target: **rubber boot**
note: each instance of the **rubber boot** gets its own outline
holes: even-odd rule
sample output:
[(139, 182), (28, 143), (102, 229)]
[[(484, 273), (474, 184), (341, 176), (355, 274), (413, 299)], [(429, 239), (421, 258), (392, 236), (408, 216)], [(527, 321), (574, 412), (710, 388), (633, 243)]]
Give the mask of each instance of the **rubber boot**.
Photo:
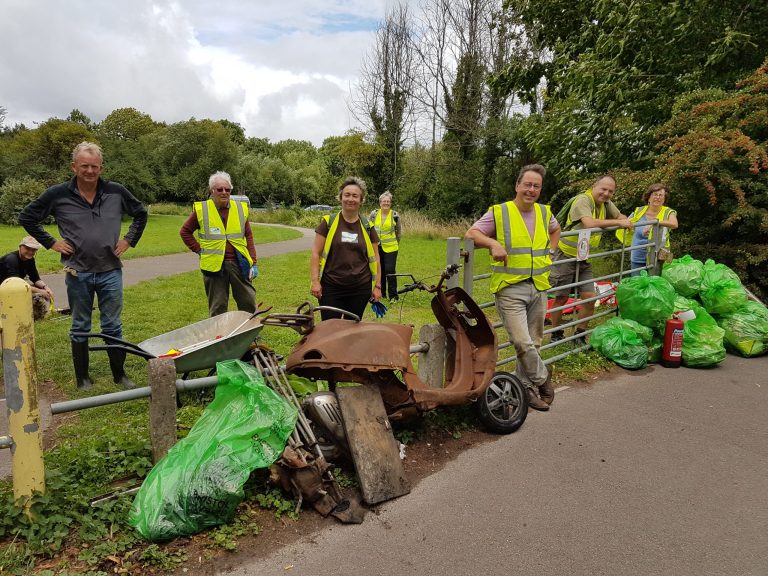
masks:
[(126, 389), (136, 388), (134, 382), (125, 374), (124, 365), (126, 356), (126, 352), (122, 350), (108, 349), (107, 352), (108, 354), (110, 367), (113, 375), (113, 379), (115, 383)]
[(92, 382), (88, 373), (89, 367), (89, 357), (88, 342), (78, 342), (72, 341), (71, 344), (72, 355), (75, 373), (75, 381), (78, 389), (85, 390), (92, 388)]

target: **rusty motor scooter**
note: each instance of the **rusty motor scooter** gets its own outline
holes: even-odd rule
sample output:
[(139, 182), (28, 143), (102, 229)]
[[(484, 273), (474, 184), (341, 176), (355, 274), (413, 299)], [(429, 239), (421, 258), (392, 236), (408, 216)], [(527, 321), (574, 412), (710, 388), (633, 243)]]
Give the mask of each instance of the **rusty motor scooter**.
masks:
[(417, 280), (398, 290), (398, 295), (418, 289), (434, 294), (431, 304), (433, 313), (448, 338), (445, 381), (443, 388), (431, 387), (419, 378), (411, 362), (410, 347), (413, 327), (408, 325), (362, 321), (353, 314), (343, 311), (348, 318), (332, 319), (315, 323), (315, 311), (323, 309), (306, 302), (293, 314), (271, 314), (263, 320), (263, 324), (291, 327), (303, 336), (286, 359), (286, 372), (311, 379), (328, 381), (330, 392), (320, 392), (311, 396), (304, 405), (311, 418), (340, 441), (344, 434), (333, 393), (338, 382), (354, 382), (378, 387), (388, 418), (391, 422), (401, 422), (438, 407), (475, 404), (480, 421), (491, 431), (502, 434), (512, 433), (524, 423), (528, 410), (527, 399), (524, 386), (512, 373), (496, 372), (497, 344), (495, 331), (475, 301), (461, 288), (444, 289), (444, 282), (458, 272), (459, 264), (453, 264), (445, 269), (436, 285), (429, 286)]

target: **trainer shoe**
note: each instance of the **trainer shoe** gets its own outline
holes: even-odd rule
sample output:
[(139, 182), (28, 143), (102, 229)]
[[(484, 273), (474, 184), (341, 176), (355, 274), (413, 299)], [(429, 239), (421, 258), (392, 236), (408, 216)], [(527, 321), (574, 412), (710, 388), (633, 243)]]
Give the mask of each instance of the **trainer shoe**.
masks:
[(565, 336), (564, 335), (564, 330), (561, 329), (553, 331), (550, 335), (551, 339), (550, 341), (554, 343), (563, 340)]
[(585, 330), (581, 329), (576, 329), (573, 334), (578, 337), (573, 340), (574, 346), (583, 346), (587, 344), (587, 337), (585, 333)]
[(543, 411), (548, 411), (550, 407), (546, 402), (539, 398), (533, 388), (527, 388), (528, 406), (536, 410)]
[(545, 381), (542, 385), (538, 386), (538, 390), (540, 398), (543, 401), (548, 405), (550, 405), (553, 403), (555, 396), (555, 392), (553, 387), (551, 383), (552, 371), (551, 367), (547, 366), (548, 375)]

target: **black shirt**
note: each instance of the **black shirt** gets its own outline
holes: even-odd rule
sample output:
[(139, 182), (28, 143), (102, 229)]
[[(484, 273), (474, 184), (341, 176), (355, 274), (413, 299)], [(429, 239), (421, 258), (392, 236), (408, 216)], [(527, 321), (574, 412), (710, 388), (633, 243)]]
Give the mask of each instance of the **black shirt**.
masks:
[(23, 260), (19, 254), (19, 250), (5, 255), (0, 260), (0, 284), (8, 278), (13, 277), (23, 278), (28, 277), (30, 282), (34, 283), (40, 280), (40, 277), (36, 267), (35, 259)]
[(38, 198), (23, 209), (18, 220), (26, 231), (49, 250), (56, 240), (42, 227), (41, 222), (50, 215), (54, 216), (62, 239), (67, 241), (74, 249), (74, 253), (68, 256), (61, 254), (61, 264), (82, 272), (105, 272), (123, 267), (120, 258), (114, 255), (114, 250), (120, 237), (122, 214), (133, 216), (133, 222), (124, 237), (131, 246), (136, 246), (147, 223), (147, 208), (124, 187), (118, 183), (99, 179), (96, 195), (92, 206), (83, 198), (76, 187), (76, 179), (50, 187)]

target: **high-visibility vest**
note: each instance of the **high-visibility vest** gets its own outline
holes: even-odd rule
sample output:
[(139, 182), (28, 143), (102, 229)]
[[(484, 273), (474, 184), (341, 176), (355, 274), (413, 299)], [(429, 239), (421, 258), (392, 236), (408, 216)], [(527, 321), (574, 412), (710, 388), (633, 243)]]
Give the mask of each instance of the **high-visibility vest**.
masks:
[[(370, 238), (370, 230), (374, 227), (367, 219), (360, 215), (361, 226), (365, 243), (369, 268), (372, 276), (372, 289), (375, 288), (375, 284), (377, 271), (376, 258)], [(320, 278), (322, 276), (327, 258), (330, 250), (333, 237), (338, 227), (339, 218), (341, 217), (341, 212), (331, 215), (322, 216), (328, 225), (329, 229), (320, 258)]]
[(245, 233), (248, 222), (248, 207), (246, 203), (230, 200), (228, 217), (226, 227), (212, 199), (193, 203), (199, 224), (198, 239), (201, 247), (200, 258), (200, 268), (205, 271), (216, 272), (221, 270), (228, 241), (235, 249), (247, 259), (249, 266), (254, 263), (248, 251)]
[[(626, 246), (632, 245), (633, 233), (624, 229), (620, 229), (615, 232), (616, 238)], [(647, 211), (650, 206), (646, 205), (641, 207), (636, 207), (629, 219), (634, 223), (637, 223)], [(662, 206), (656, 218), (661, 221), (667, 220), (670, 214), (677, 212), (666, 206)], [(669, 234), (667, 232), (664, 248), (670, 248)], [(652, 227), (647, 239), (652, 240), (653, 229)]]
[(531, 278), (537, 290), (544, 291), (550, 289), (549, 276), (552, 262), (549, 253), (550, 244), (549, 225), (552, 215), (550, 206), (534, 203), (535, 219), (534, 235), (532, 240), (518, 207), (511, 201), (505, 203), (492, 206), (496, 229), (496, 238), (505, 249), (507, 255), (504, 264), (491, 260), (491, 270), (490, 289), (493, 294), (509, 285)]
[[(577, 248), (578, 236), (570, 236), (565, 238), (561, 236), (558, 246), (561, 251), (568, 256), (577, 257)], [(583, 193), (589, 198), (592, 205), (592, 214), (594, 219), (605, 219), (605, 204), (601, 204), (598, 210), (592, 194), (591, 188)], [(590, 238), (590, 246), (593, 250), (598, 247), (601, 239), (602, 232), (592, 232)], [(564, 230), (568, 230), (573, 224), (571, 220), (569, 211), (567, 221)]]
[(375, 216), (373, 220), (375, 228), (379, 236), (380, 244), (383, 251), (389, 253), (399, 250), (399, 246), (396, 234), (396, 226), (394, 217), (395, 213), (392, 209), (382, 223), (381, 210), (376, 210)]

